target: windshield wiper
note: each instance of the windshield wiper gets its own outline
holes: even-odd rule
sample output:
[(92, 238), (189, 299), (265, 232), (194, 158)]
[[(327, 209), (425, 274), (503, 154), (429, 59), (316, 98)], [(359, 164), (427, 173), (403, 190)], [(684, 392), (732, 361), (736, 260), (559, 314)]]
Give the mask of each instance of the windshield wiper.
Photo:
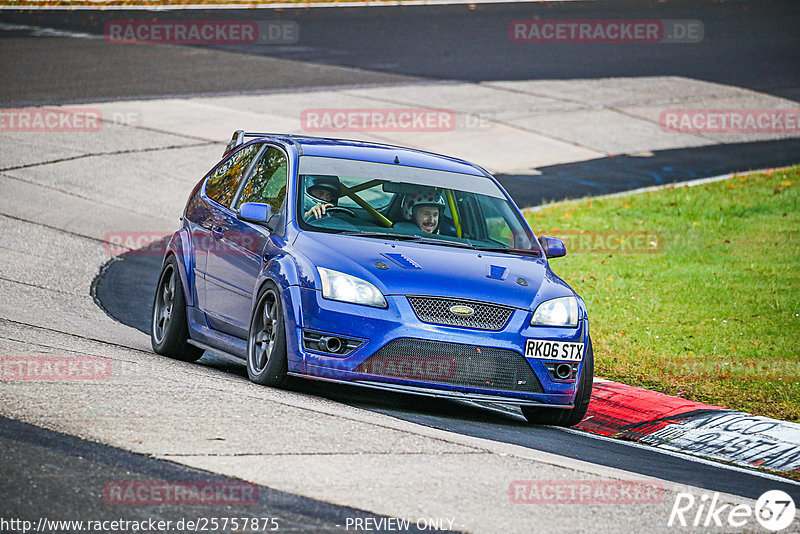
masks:
[(474, 248), (481, 251), (500, 252), (505, 252), (521, 254), (539, 256), (540, 254), (537, 249), (524, 249), (514, 248), (507, 246), (502, 245), (494, 246), (483, 246), (475, 245)]
[(417, 240), (417, 236), (410, 235), (404, 234), (398, 234), (386, 232), (372, 232), (350, 231), (342, 232), (341, 231), (341, 235), (365, 237), (374, 238), (380, 238), (400, 240)]
[(539, 252), (535, 249), (517, 249), (502, 245), (494, 246), (484, 246), (444, 239), (430, 238), (418, 235), (400, 234), (385, 232), (372, 232), (346, 231), (340, 233), (343, 235), (373, 238), (401, 240), (419, 243), (465, 248), (479, 251), (502, 252), (506, 252), (539, 256)]
[(472, 244), (454, 241), (444, 240), (445, 239), (428, 238), (423, 236), (415, 235), (415, 242), (418, 242), (427, 244), (431, 244), (449, 246), (464, 248), (475, 249), (476, 247)]
[(475, 249), (475, 246), (467, 243), (458, 242), (441, 239), (429, 238), (415, 234), (411, 235), (407, 234), (397, 234), (386, 232), (371, 232), (347, 231), (341, 235), (356, 236), (374, 238), (380, 238), (400, 240), (428, 244), (458, 247), (463, 248)]

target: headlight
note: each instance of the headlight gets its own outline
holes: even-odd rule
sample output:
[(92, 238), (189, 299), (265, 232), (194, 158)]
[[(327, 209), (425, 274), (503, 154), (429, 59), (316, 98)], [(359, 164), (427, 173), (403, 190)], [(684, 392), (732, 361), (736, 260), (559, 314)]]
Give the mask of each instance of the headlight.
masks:
[(577, 298), (573, 297), (561, 297), (542, 302), (536, 309), (530, 324), (533, 326), (549, 326), (572, 327), (577, 326), (578, 316)]
[(322, 283), (322, 293), (324, 298), (334, 300), (383, 308), (387, 308), (387, 304), (383, 295), (373, 284), (359, 278), (333, 270), (319, 267), (317, 267)]

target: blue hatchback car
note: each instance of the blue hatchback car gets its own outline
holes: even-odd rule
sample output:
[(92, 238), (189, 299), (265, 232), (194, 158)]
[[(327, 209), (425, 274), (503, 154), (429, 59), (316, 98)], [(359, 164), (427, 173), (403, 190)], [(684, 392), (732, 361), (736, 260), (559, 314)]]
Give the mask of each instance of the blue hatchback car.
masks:
[(564, 243), (552, 237), (536, 238), (511, 198), (487, 171), (466, 161), (405, 148), (355, 141), (236, 131), (221, 160), (192, 190), (178, 231), (170, 238), (156, 290), (151, 327), (152, 346), (157, 353), (188, 361), (198, 360), (206, 350), (243, 359), (251, 381), (280, 388), (292, 377), (329, 381), (399, 392), (518, 405), (530, 423), (572, 426), (582, 419), (588, 407), (593, 382), (593, 355), (584, 301), (552, 271), (547, 259), (565, 255)]

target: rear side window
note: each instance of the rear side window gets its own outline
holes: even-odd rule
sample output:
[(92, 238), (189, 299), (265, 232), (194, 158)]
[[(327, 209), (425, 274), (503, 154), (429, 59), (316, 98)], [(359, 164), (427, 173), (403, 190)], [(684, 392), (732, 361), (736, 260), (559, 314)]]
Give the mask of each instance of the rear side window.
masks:
[(218, 167), (207, 180), (205, 191), (208, 197), (226, 207), (230, 207), (238, 187), (241, 178), (260, 149), (262, 145), (258, 144), (253, 144), (242, 149), (224, 162)]
[(288, 176), (287, 167), (287, 157), (280, 149), (273, 147), (267, 147), (262, 156), (256, 164), (250, 177), (243, 190), (239, 200), (236, 205), (237, 211), (243, 202), (251, 202), (264, 203), (270, 205), (276, 214), (281, 208), (285, 199)]

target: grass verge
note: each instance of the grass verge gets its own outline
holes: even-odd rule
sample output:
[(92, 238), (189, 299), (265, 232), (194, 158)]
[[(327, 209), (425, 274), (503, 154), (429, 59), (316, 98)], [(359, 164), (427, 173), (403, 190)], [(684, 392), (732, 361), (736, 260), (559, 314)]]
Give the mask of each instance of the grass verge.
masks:
[(567, 245), (567, 257), (551, 260), (552, 269), (586, 299), (595, 351), (596, 375), (714, 405), (790, 421), (800, 421), (800, 166), (690, 187), (674, 188), (617, 197), (559, 202), (537, 211), (526, 210), (526, 216), (537, 235), (561, 236)]

